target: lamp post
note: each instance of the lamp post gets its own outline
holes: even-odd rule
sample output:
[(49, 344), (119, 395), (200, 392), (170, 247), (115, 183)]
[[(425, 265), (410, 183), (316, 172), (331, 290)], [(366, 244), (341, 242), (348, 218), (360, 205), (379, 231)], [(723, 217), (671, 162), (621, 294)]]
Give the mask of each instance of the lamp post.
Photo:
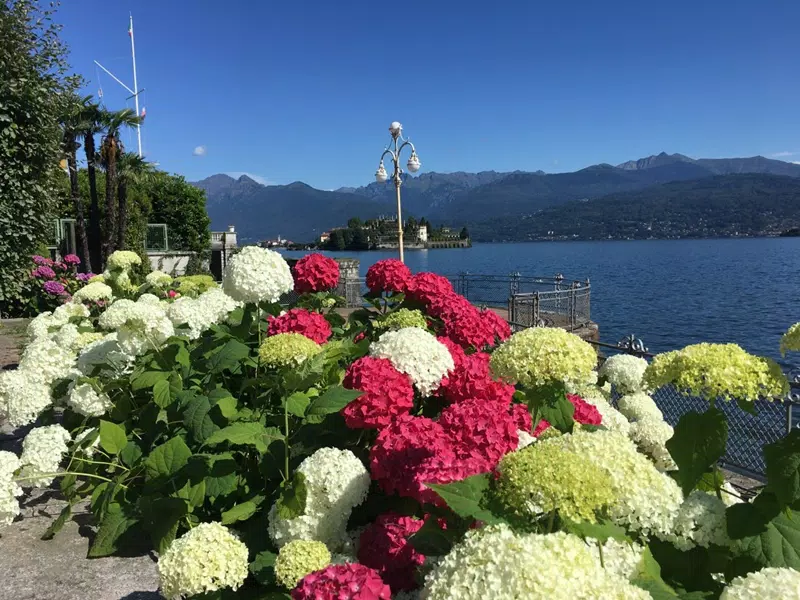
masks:
[(389, 176), (382, 162), (388, 153), (393, 163), (393, 178), (396, 189), (398, 230), (399, 260), (404, 263), (403, 231), (400, 188), (402, 184), (401, 176), (402, 172), (400, 165), (400, 153), (408, 145), (411, 149), (411, 155), (406, 165), (409, 172), (414, 173), (420, 169), (421, 164), (413, 144), (402, 136), (402, 125), (396, 121), (391, 123), (389, 130), (393, 140), (381, 156), (379, 166), (375, 174), (376, 181), (380, 183), (386, 182)]

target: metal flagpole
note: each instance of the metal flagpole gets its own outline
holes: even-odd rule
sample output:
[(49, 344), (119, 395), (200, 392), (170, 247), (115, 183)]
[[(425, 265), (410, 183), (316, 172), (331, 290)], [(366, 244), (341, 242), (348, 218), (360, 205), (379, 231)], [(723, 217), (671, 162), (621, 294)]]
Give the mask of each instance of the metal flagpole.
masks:
[[(132, 12), (130, 15), (130, 33), (132, 54), (133, 70), (133, 75), (135, 107), (137, 117), (140, 117), (139, 106), (139, 92), (137, 82), (136, 60), (135, 53), (134, 32), (133, 25)], [(142, 156), (142, 151), (141, 128), (140, 124), (137, 124), (138, 152), (140, 159)]]

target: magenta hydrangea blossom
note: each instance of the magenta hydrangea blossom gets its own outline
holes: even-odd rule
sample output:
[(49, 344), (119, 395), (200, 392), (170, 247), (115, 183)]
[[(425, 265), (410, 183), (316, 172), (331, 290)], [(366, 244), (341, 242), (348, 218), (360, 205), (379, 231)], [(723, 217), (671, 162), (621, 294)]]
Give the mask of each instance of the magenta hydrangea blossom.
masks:
[(50, 258), (46, 258), (42, 256), (38, 255), (34, 255), (32, 258), (33, 262), (38, 265), (48, 266), (52, 266), (53, 262)]
[(79, 265), (81, 262), (80, 258), (77, 255), (73, 254), (69, 254), (65, 256), (64, 255), (63, 261), (65, 264), (72, 265)]
[(39, 266), (32, 272), (32, 276), (39, 279), (45, 279), (50, 280), (55, 279), (56, 275), (54, 271), (51, 267), (47, 266)]
[(43, 288), (47, 293), (54, 295), (62, 295), (66, 292), (64, 285), (58, 282), (54, 281), (48, 281), (44, 283)]
[(95, 275), (92, 273), (79, 273), (75, 276), (78, 281), (85, 282), (89, 281)]

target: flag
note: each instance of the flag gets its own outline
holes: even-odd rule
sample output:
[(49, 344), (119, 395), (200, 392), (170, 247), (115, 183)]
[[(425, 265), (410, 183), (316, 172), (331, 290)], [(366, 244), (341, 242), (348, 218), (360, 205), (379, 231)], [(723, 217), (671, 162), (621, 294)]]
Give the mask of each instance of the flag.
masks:
[(146, 109), (144, 106), (141, 111), (141, 117), (143, 120), (146, 116)]
[(100, 99), (104, 98), (103, 97), (103, 92), (101, 87), (99, 90), (98, 88), (98, 92), (97, 94)]
[(132, 29), (132, 25), (129, 25), (128, 34), (130, 36), (132, 36), (133, 33)]

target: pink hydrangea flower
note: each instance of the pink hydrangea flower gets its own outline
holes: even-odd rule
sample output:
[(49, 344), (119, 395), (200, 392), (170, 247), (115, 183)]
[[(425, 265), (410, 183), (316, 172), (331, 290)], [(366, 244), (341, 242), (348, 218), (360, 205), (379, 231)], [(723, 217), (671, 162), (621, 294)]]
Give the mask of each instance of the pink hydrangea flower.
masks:
[(61, 295), (65, 294), (65, 289), (64, 285), (58, 282), (54, 281), (46, 281), (43, 286), (44, 291), (52, 295)]
[(417, 570), (424, 562), (425, 556), (415, 550), (408, 539), (423, 526), (424, 520), (389, 512), (381, 515), (362, 532), (359, 541), (358, 559), (361, 564), (375, 569), (394, 592), (413, 589), (417, 587), (415, 576)]
[(48, 266), (38, 266), (32, 273), (32, 276), (39, 279), (43, 279), (50, 280), (55, 279), (56, 274), (52, 268)]
[(407, 375), (396, 370), (388, 359), (367, 356), (357, 360), (348, 367), (343, 383), (344, 388), (364, 391), (364, 393), (344, 407), (341, 412), (348, 427), (355, 429), (360, 428), (381, 428), (386, 426), (401, 414), (406, 414), (414, 407), (414, 392), (411, 380)]
[(325, 344), (332, 335), (331, 326), (322, 314), (313, 312), (300, 308), (295, 308), (278, 317), (270, 317), (268, 323), (268, 335), (272, 336), (282, 333), (298, 333), (305, 336), (319, 344)]
[(370, 266), (366, 274), (366, 284), (372, 293), (390, 292), (396, 292), (405, 293), (412, 279), (412, 274), (408, 267), (397, 259), (384, 259)]
[(308, 293), (325, 291), (335, 288), (338, 284), (340, 276), (339, 264), (334, 260), (318, 253), (314, 253), (305, 256), (296, 263), (293, 270), (295, 285), (295, 291), (299, 293)]
[(69, 254), (63, 257), (63, 262), (68, 265), (79, 265), (81, 262), (80, 258), (77, 255), (73, 254)]
[(358, 563), (347, 563), (329, 566), (322, 570), (314, 572), (304, 577), (291, 593), (292, 600), (391, 600), (391, 591), (375, 570)]
[(53, 261), (49, 258), (44, 257), (39, 255), (34, 255), (32, 258), (33, 262), (38, 265), (49, 266), (53, 266)]

